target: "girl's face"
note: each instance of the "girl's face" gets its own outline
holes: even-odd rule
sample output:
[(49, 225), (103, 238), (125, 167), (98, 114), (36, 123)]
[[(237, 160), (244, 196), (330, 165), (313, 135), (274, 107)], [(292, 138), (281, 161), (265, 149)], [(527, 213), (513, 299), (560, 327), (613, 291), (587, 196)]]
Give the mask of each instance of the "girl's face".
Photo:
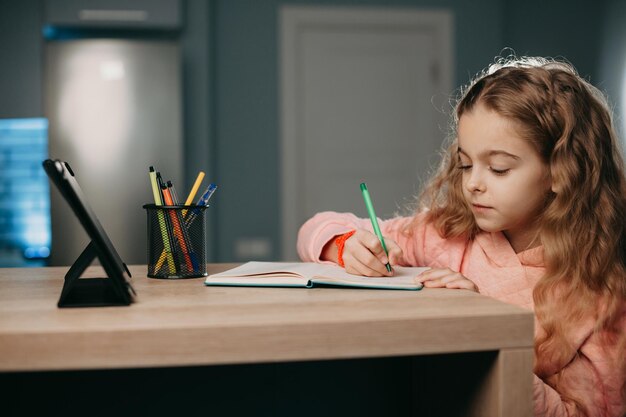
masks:
[(462, 171), (463, 191), (465, 199), (471, 210), (480, 229), (489, 232), (503, 232), (517, 253), (533, 246), (538, 230), (536, 219), (542, 210), (551, 187), (548, 165), (542, 161), (539, 154), (528, 141), (521, 138), (516, 131), (515, 123), (486, 108), (482, 104), (478, 104), (470, 111), (461, 116), (458, 127), (459, 166)]

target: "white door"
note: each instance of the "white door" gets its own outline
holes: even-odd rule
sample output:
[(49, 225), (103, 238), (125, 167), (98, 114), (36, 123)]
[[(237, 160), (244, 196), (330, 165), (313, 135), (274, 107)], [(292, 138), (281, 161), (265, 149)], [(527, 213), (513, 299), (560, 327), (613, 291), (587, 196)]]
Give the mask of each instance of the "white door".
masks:
[(411, 202), (437, 159), (436, 155), (447, 132), (447, 105), (452, 89), (452, 34), (452, 12), (389, 9), (285, 7), (281, 10), (282, 162), (282, 192), (283, 260), (297, 259), (295, 244), (298, 229), (304, 221), (317, 212), (327, 210), (352, 212), (362, 217), (367, 217), (359, 186), (362, 181), (367, 182), (377, 214), (381, 218), (391, 217)]

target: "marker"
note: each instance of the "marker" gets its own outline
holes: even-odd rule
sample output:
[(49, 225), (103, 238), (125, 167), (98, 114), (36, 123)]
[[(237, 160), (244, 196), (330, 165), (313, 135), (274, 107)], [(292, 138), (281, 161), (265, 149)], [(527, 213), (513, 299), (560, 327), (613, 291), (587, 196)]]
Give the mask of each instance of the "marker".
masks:
[[(190, 252), (189, 240), (186, 235), (186, 231), (181, 226), (182, 217), (179, 218), (180, 213), (176, 213), (175, 210), (168, 210), (174, 230), (175, 235), (182, 252), (188, 272), (197, 270), (197, 264), (193, 262)], [(162, 185), (161, 188), (165, 203), (170, 206), (174, 206), (175, 204), (170, 191), (167, 185)], [(171, 185), (171, 182), (167, 183)]]
[[(363, 181), (360, 186), (363, 196), (368, 213), (375, 233), (380, 241), (385, 253), (388, 258), (388, 251), (382, 234), (379, 227), (374, 209), (369, 192), (365, 183)], [(385, 266), (388, 271), (392, 272), (389, 262)]]
[[(193, 250), (191, 239), (189, 237), (188, 232), (186, 227), (181, 227), (181, 230), (185, 245), (189, 254), (194, 271), (199, 270), (199, 264), (196, 257), (195, 253)], [(178, 205), (179, 203), (178, 197), (175, 189), (171, 181), (167, 181), (167, 188), (169, 191), (174, 205)], [(184, 214), (176, 210), (177, 224), (180, 226), (186, 225), (184, 221)]]
[[(166, 259), (167, 259), (170, 274), (174, 274), (176, 271), (169, 238), (166, 224), (166, 220), (162, 211), (163, 210), (157, 210), (157, 218), (161, 231), (164, 249), (155, 266), (155, 272), (158, 272)], [(149, 166), (149, 175), (151, 183), (155, 205), (160, 206), (163, 204), (157, 182), (157, 177), (153, 166)]]
[(153, 166), (149, 166), (149, 175), (151, 183), (155, 205), (159, 205), (158, 206), (162, 205), (162, 202), (160, 193), (158, 189), (156, 174)]

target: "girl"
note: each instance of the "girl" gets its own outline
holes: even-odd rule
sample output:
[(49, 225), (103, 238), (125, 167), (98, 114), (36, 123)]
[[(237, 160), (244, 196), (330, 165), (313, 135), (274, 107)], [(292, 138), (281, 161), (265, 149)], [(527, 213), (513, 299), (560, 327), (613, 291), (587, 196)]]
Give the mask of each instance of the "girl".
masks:
[(391, 276), (384, 267), (388, 260), (393, 265), (429, 266), (433, 268), (417, 278), (427, 287), (461, 288), (475, 291), (536, 311), (534, 404), (536, 416), (625, 416), (626, 339), (626, 179), (611, 116), (601, 92), (579, 77), (570, 65), (534, 57), (500, 62), (490, 67), (463, 91), (453, 117), (454, 136), (438, 171), (420, 196), (421, 208), (413, 217), (398, 217), (380, 223), (388, 249), (388, 259), (377, 238), (371, 231), (369, 219), (359, 219), (350, 213), (319, 213), (302, 226), (298, 238), (298, 252), (304, 261), (335, 261), (351, 273), (368, 276)]

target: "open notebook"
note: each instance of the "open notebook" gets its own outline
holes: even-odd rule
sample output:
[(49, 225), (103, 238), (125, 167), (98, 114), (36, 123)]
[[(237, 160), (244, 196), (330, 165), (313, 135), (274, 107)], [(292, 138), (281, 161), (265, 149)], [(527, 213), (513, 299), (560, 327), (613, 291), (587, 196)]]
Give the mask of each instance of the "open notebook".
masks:
[(217, 274), (209, 275), (204, 282), (208, 286), (257, 286), (280, 287), (294, 287), (311, 288), (320, 285), (386, 289), (419, 290), (424, 286), (420, 283), (415, 281), (415, 277), (429, 268), (421, 267), (394, 267), (394, 277), (377, 277), (373, 278), (354, 275), (347, 273), (343, 268), (333, 265), (313, 263), (252, 262), (248, 262), (240, 266)]

